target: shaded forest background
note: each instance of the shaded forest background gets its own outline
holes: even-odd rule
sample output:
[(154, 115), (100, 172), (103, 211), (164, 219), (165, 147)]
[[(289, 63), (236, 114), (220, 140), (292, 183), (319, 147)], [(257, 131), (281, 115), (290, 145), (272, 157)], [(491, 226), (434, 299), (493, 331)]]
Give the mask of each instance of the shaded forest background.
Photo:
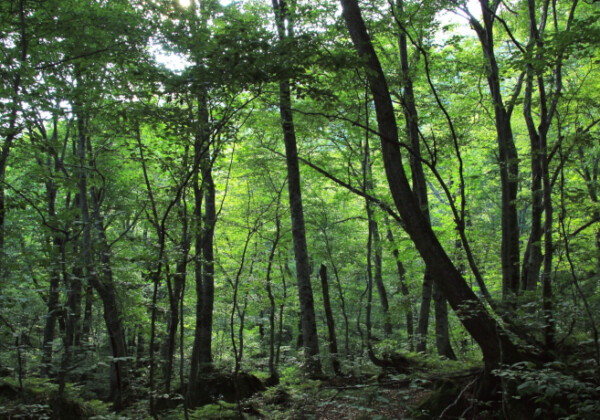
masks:
[[(243, 1), (225, 5), (217, 1), (115, 0), (0, 0), (0, 418), (304, 418), (439, 416), (446, 418), (593, 418), (600, 410), (598, 333), (600, 254), (599, 170), (600, 5), (580, 0), (450, 1)], [(355, 413), (335, 412), (329, 402), (351, 405), (345, 392), (355, 392)]]

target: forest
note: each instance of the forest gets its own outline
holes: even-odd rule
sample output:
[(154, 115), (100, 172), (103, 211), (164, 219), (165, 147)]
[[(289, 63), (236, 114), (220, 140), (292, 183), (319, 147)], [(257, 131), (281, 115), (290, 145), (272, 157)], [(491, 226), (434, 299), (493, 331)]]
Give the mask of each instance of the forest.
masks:
[(0, 419), (411, 419), (597, 419), (600, 414), (600, 45), (600, 2), (589, 0), (0, 0)]

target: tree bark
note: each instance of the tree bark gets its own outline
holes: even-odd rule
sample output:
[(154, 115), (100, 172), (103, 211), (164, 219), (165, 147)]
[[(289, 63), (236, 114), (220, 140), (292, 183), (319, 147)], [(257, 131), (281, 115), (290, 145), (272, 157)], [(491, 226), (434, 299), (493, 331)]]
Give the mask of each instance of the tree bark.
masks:
[(500, 85), (500, 76), (494, 50), (494, 36), (493, 25), (496, 18), (496, 12), (500, 2), (495, 0), (490, 4), (488, 0), (480, 0), (483, 20), (483, 24), (471, 17), (470, 22), (477, 34), (482, 48), (486, 66), (488, 84), (494, 106), (495, 124), (497, 136), (501, 186), (501, 226), (502, 232), (501, 257), (503, 281), (502, 283), (503, 299), (507, 300), (512, 296), (518, 294), (519, 289), (520, 271), (519, 231), (517, 205), (518, 181), (518, 155), (513, 136), (510, 113), (503, 101), (502, 89)]
[(406, 323), (409, 351), (414, 351), (414, 320), (411, 297), (406, 283), (405, 276), (406, 271), (400, 258), (398, 247), (396, 246), (391, 229), (388, 226), (387, 237), (393, 246), (392, 252), (395, 259), (398, 276), (398, 280), (400, 285), (400, 291), (404, 300), (404, 304), (406, 312)]
[[(310, 277), (310, 270), (306, 240), (305, 225), (303, 208), (296, 136), (291, 107), (291, 92), (289, 80), (281, 80), (279, 84), (279, 101), (281, 120), (286, 153), (286, 160), (289, 198), (291, 211), (292, 230), (301, 316), (303, 343), (306, 361), (306, 370), (309, 375), (317, 377), (322, 375), (321, 363), (319, 359), (319, 348), (313, 294)], [(287, 13), (286, 1), (278, 0), (273, 0), (273, 7), (280, 41), (293, 37), (293, 25)]]
[(277, 385), (279, 382), (279, 375), (277, 370), (275, 352), (275, 321), (276, 303), (272, 288), (272, 283), (271, 276), (273, 268), (273, 264), (276, 250), (281, 236), (281, 227), (279, 210), (281, 195), (281, 189), (278, 192), (275, 210), (275, 234), (269, 255), (266, 276), (266, 288), (268, 295), (270, 305), (269, 308), (269, 357), (268, 361), (269, 371), (269, 377), (268, 382), (272, 385)]
[[(79, 163), (79, 172), (78, 176), (79, 190), (79, 201), (82, 225), (83, 229), (81, 243), (81, 259), (84, 269), (84, 277), (97, 291), (103, 303), (104, 311), (104, 318), (108, 334), (112, 359), (111, 366), (110, 385), (111, 393), (110, 397), (116, 410), (120, 408), (127, 388), (127, 365), (125, 361), (127, 356), (127, 349), (124, 331), (122, 324), (122, 316), (118, 301), (112, 273), (107, 239), (105, 233), (98, 195), (94, 187), (88, 188), (87, 177), (87, 168), (93, 155), (90, 142), (87, 136), (87, 125), (86, 118), (77, 112), (78, 135), (77, 152)], [(92, 249), (92, 226), (98, 236), (94, 242), (98, 244), (98, 255), (102, 280), (94, 274), (97, 269), (93, 266)], [(92, 204), (92, 215), (90, 216), (89, 200)], [(80, 110), (80, 105), (75, 105), (76, 110)]]
[(432, 300), (433, 279), (428, 268), (426, 268), (424, 277), (423, 278), (423, 282), (422, 291), (417, 330), (417, 339), (416, 352), (426, 352), (427, 344), (427, 337), (429, 321), (431, 298)]
[[(214, 264), (213, 245), (214, 225), (216, 217), (215, 194), (215, 189), (212, 177), (212, 165), (209, 154), (210, 138), (208, 127), (209, 119), (207, 97), (206, 92), (202, 92), (198, 97), (198, 125), (194, 143), (194, 162), (195, 172), (193, 176), (194, 211), (195, 229), (194, 233), (195, 243), (195, 262), (196, 318), (196, 322), (190, 368), (188, 391), (188, 401), (195, 402), (200, 372), (212, 370), (212, 314), (214, 298)], [(202, 175), (202, 184), (200, 184), (200, 171)], [(202, 210), (204, 204), (204, 215)]]
[(328, 332), (329, 350), (333, 368), (335, 375), (341, 376), (342, 374), (338, 357), (338, 351), (334, 320), (331, 305), (329, 294), (329, 289), (327, 271), (327, 267), (323, 264), (321, 264), (319, 272), (323, 294), (323, 301), (327, 324)]
[(447, 303), (446, 299), (438, 286), (434, 282), (433, 289), (433, 297), (435, 309), (435, 318), (436, 322), (435, 327), (436, 339), (436, 343), (438, 354), (451, 360), (455, 360), (457, 359), (451, 345), (449, 335), (448, 314)]

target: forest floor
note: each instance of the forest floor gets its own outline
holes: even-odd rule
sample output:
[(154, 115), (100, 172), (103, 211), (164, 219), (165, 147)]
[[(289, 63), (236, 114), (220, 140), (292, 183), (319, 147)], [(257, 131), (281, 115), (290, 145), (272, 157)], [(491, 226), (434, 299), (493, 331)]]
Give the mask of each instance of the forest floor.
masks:
[[(329, 420), (340, 419), (359, 419), (465, 418), (483, 420), (502, 418), (516, 419), (557, 418), (596, 420), (600, 411), (600, 373), (594, 359), (588, 358), (573, 366), (556, 362), (541, 368), (519, 364), (498, 373), (503, 379), (512, 381), (515, 394), (510, 398), (504, 395), (496, 401), (478, 401), (474, 395), (476, 382), (482, 372), (481, 362), (473, 360), (458, 362), (414, 358), (411, 370), (404, 373), (390, 372), (359, 363), (346, 370), (346, 377), (331, 376), (315, 380), (307, 379), (299, 366), (287, 366), (282, 373), (281, 384), (265, 388), (255, 375), (241, 374), (253, 378), (258, 384), (251, 397), (243, 399), (236, 404), (226, 392), (230, 387), (216, 393), (209, 399), (210, 403), (184, 411), (181, 395), (176, 391), (169, 395), (163, 393), (157, 400), (158, 420), (203, 419)], [(35, 420), (54, 419), (52, 407), (59, 407), (60, 419), (67, 420), (87, 419), (102, 420), (151, 419), (149, 408), (149, 392), (144, 378), (140, 376), (135, 398), (130, 399), (125, 409), (117, 413), (113, 412), (108, 402), (100, 401), (89, 383), (67, 384), (63, 400), (56, 400), (57, 384), (38, 378), (27, 378), (21, 383), (14, 377), (0, 377), (0, 419), (30, 419)], [(218, 378), (231, 380), (231, 371), (214, 371)], [(161, 397), (166, 404), (158, 408)], [(427, 413), (437, 413), (430, 417)]]
[(382, 382), (374, 380), (359, 381), (351, 378), (334, 378), (326, 381), (311, 381), (304, 383), (300, 389), (289, 388), (292, 392), (285, 392), (281, 390), (268, 391), (254, 398), (251, 402), (252, 406), (256, 408), (258, 414), (264, 418), (277, 419), (313, 419), (317, 420), (336, 419), (401, 419), (413, 417), (414, 409), (430, 392), (422, 387), (420, 381), (413, 381), (409, 383), (403, 378), (393, 379)]

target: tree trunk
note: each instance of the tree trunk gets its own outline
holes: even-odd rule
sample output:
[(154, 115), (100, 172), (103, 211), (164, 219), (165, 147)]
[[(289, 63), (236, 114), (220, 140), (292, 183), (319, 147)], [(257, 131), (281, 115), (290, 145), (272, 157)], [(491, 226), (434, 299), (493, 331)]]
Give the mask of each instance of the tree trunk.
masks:
[(319, 272), (320, 276), (323, 294), (323, 301), (327, 324), (328, 332), (329, 350), (333, 368), (336, 375), (341, 376), (342, 374), (338, 357), (338, 351), (334, 320), (331, 305), (329, 294), (329, 289), (327, 271), (327, 267), (323, 264), (321, 264)]
[[(291, 107), (291, 97), (290, 82), (282, 79), (279, 84), (279, 100), (282, 130), (285, 144), (289, 196), (296, 269), (301, 315), (303, 342), (306, 361), (306, 370), (309, 375), (317, 377), (322, 374), (321, 363), (319, 359), (319, 347), (313, 296), (310, 274), (301, 190), (301, 186), (296, 137)], [(280, 41), (293, 37), (293, 25), (287, 13), (284, 1), (273, 0), (274, 13)]]
[(216, 219), (216, 196), (215, 187), (212, 175), (212, 165), (203, 169), (204, 197), (204, 212), (203, 223), (202, 246), (203, 269), (202, 272), (202, 311), (200, 321), (201, 328), (200, 335), (200, 364), (209, 366), (212, 365), (212, 327), (214, 296), (214, 234)]
[(269, 375), (268, 383), (272, 385), (277, 385), (279, 382), (279, 375), (277, 369), (275, 357), (275, 321), (276, 303), (272, 288), (272, 284), (271, 275), (273, 267), (274, 256), (280, 239), (281, 227), (279, 212), (279, 208), (281, 195), (281, 191), (280, 189), (277, 199), (275, 210), (275, 234), (269, 255), (266, 276), (266, 288), (270, 304), (269, 309), (269, 357), (268, 361)]
[(53, 250), (55, 250), (55, 255), (52, 256), (49, 291), (48, 295), (47, 304), (48, 311), (45, 322), (42, 345), (41, 376), (45, 377), (49, 377), (51, 372), (54, 334), (57, 316), (59, 309), (59, 291), (61, 272), (61, 268), (62, 262), (56, 260), (62, 258), (63, 252), (59, 249), (64, 246), (64, 242), (56, 237), (53, 240)]
[[(79, 172), (78, 176), (79, 188), (79, 203), (81, 211), (81, 220), (83, 229), (81, 243), (82, 262), (85, 270), (83, 277), (87, 279), (97, 291), (103, 303), (104, 309), (104, 317), (107, 329), (112, 357), (110, 382), (111, 398), (116, 409), (120, 409), (127, 386), (127, 366), (125, 361), (127, 356), (127, 349), (121, 313), (114, 284), (110, 261), (109, 251), (97, 194), (94, 187), (88, 189), (86, 168), (89, 164), (88, 159), (92, 159), (91, 144), (86, 136), (86, 120), (81, 114), (77, 114), (78, 133), (77, 150), (79, 162)], [(96, 270), (93, 265), (92, 254), (92, 239), (91, 232), (92, 224), (95, 229), (97, 238), (94, 242), (98, 244), (99, 252), (100, 271), (102, 275), (102, 281), (94, 274)], [(92, 202), (93, 219), (90, 216), (89, 198)], [(89, 152), (89, 156), (86, 156), (86, 148)]]
[(429, 323), (430, 307), (432, 297), (433, 279), (428, 268), (426, 268), (423, 280), (421, 302), (418, 321), (417, 332), (417, 339), (416, 352), (426, 352), (428, 327)]
[(451, 360), (456, 360), (456, 356), (452, 348), (449, 337), (448, 314), (447, 301), (442, 292), (440, 291), (438, 286), (434, 283), (433, 288), (433, 297), (435, 308), (435, 315), (436, 323), (435, 327), (436, 335), (436, 343), (438, 354)]
[(392, 334), (391, 315), (390, 316), (389, 303), (387, 293), (383, 280), (382, 271), (382, 249), (378, 226), (378, 223), (374, 221), (373, 232), (374, 258), (375, 268), (374, 278), (377, 289), (384, 318), (383, 329), (386, 338), (390, 338)]
[(524, 356), (519, 354), (517, 348), (506, 335), (503, 329), (487, 311), (481, 302), (469, 287), (442, 247), (422, 212), (418, 199), (414, 196), (405, 173), (399, 146), (398, 132), (395, 117), (395, 113), (384, 74), (368, 34), (356, 0), (341, 0), (343, 16), (358, 54), (365, 60), (370, 88), (374, 99), (381, 141), (383, 161), (392, 198), (405, 224), (406, 230), (426, 264), (430, 268), (432, 276), (465, 327), (481, 347), (488, 372), (502, 363), (511, 363), (521, 360)]
[[(188, 400), (193, 403), (196, 397), (199, 375), (212, 369), (212, 319), (214, 300), (214, 255), (213, 244), (216, 219), (216, 201), (215, 187), (212, 175), (212, 162), (210, 152), (210, 143), (208, 101), (207, 92), (203, 91), (198, 95), (198, 125), (194, 145), (194, 165), (197, 171), (193, 176), (194, 210), (195, 228), (195, 285), (197, 301), (196, 306), (196, 323), (194, 335), (194, 343), (192, 351), (188, 389)], [(201, 171), (202, 179), (201, 185), (199, 173)], [(204, 213), (201, 211), (204, 205)]]
[(19, 26), (18, 30), (19, 34), (18, 44), (20, 48), (19, 68), (14, 74), (11, 87), (12, 93), (12, 102), (4, 109), (9, 109), (8, 122), (8, 127), (2, 131), (5, 135), (0, 150), (0, 281), (8, 274), (4, 260), (4, 251), (6, 224), (6, 206), (5, 202), (6, 198), (5, 191), (6, 170), (8, 163), (8, 159), (14, 140), (20, 132), (22, 128), (18, 121), (18, 116), (21, 103), (22, 74), (24, 74), (25, 67), (27, 63), (28, 47), (28, 42), (26, 28), (26, 20), (27, 12), (25, 9), (25, 0), (19, 0)]
[(86, 287), (85, 295), (84, 316), (82, 327), (81, 336), (81, 342), (89, 343), (92, 330), (92, 323), (93, 319), (92, 314), (94, 298), (94, 294), (92, 285), (88, 283)]
[(478, 35), (482, 48), (486, 67), (488, 84), (494, 106), (495, 124), (497, 136), (499, 165), (500, 169), (502, 213), (501, 224), (502, 233), (501, 256), (503, 283), (502, 281), (503, 299), (508, 299), (519, 292), (519, 270), (520, 262), (519, 239), (519, 231), (517, 207), (518, 179), (518, 155), (513, 136), (510, 118), (510, 112), (504, 104), (500, 82), (500, 76), (494, 50), (494, 36), (493, 25), (496, 18), (496, 12), (499, 2), (494, 2), (490, 4), (488, 0), (480, 0), (483, 20), (483, 26), (474, 18), (469, 21)]
[(398, 247), (396, 246), (391, 229), (388, 226), (387, 234), (388, 240), (393, 244), (393, 250), (392, 252), (396, 262), (399, 283), (400, 285), (400, 291), (403, 297), (406, 314), (406, 323), (409, 351), (414, 351), (414, 320), (411, 297), (406, 283), (405, 276), (406, 271), (400, 258)]

